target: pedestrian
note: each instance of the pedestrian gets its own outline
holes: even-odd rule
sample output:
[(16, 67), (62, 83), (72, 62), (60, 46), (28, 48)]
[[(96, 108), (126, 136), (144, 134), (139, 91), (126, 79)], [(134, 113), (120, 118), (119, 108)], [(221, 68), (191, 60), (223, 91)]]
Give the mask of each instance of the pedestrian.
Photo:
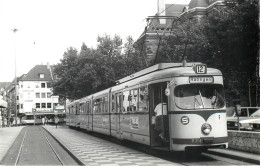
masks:
[(45, 124), (48, 124), (48, 119), (45, 115)]
[(165, 137), (165, 131), (167, 128), (167, 122), (168, 124), (167, 117), (167, 103), (163, 102), (161, 103), (160, 103), (155, 107), (154, 111), (156, 116), (155, 123), (155, 129), (159, 132), (159, 136), (163, 142), (167, 142), (167, 139)]
[(45, 117), (42, 117), (42, 124), (45, 125)]
[(59, 120), (58, 116), (54, 116), (56, 117), (54, 118), (56, 127), (56, 129), (59, 121)]
[(14, 118), (12, 116), (10, 119), (10, 123), (11, 127), (13, 126)]

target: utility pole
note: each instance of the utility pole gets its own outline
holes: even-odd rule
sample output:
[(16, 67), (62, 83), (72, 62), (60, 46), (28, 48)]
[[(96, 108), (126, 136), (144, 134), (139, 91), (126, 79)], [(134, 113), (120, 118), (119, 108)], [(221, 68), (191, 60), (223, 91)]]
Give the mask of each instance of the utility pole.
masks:
[(15, 93), (14, 91), (15, 97), (15, 110), (14, 108), (15, 112), (15, 126), (17, 126), (17, 86), (16, 88), (17, 84), (16, 69), (16, 40), (15, 33), (19, 30), (15, 28), (13, 29), (12, 30), (14, 34), (14, 48), (15, 62), (15, 76), (14, 85), (15, 83), (14, 87), (15, 85), (14, 89)]
[(251, 81), (248, 82), (249, 92), (249, 105), (251, 108), (251, 94), (250, 85)]

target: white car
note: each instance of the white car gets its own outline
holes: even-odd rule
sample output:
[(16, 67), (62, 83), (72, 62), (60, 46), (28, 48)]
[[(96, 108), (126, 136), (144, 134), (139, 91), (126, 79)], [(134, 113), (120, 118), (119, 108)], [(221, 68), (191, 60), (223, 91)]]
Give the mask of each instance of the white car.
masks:
[[(241, 107), (241, 115), (237, 116), (233, 108), (227, 109), (227, 129), (230, 130), (238, 130), (238, 124), (240, 130), (260, 130), (260, 108), (258, 107)], [(239, 123), (238, 121), (239, 119)]]

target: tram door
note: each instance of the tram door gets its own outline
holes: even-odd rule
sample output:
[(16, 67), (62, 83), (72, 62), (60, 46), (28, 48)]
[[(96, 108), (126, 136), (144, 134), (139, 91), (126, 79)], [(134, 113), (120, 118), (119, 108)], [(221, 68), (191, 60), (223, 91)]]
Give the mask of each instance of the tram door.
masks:
[(117, 95), (116, 93), (116, 111), (115, 120), (115, 124), (117, 136), (117, 138), (121, 139), (121, 133), (120, 124), (121, 120), (120, 113), (121, 115), (122, 105), (123, 97), (122, 93), (118, 93)]
[(168, 98), (165, 94), (165, 90), (167, 86), (167, 82), (161, 82), (163, 83), (158, 83), (149, 85), (149, 108), (150, 108), (149, 112), (150, 116), (150, 126), (151, 142), (151, 146), (156, 147), (166, 147), (169, 143), (169, 125), (168, 118), (169, 120), (168, 113)]

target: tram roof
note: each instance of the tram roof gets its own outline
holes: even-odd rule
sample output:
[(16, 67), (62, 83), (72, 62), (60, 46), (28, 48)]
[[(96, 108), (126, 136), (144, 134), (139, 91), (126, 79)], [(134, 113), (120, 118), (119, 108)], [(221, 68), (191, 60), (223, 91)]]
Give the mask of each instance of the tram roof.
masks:
[(203, 64), (200, 62), (193, 62), (191, 63), (160, 63), (153, 66), (147, 68), (138, 72), (134, 73), (129, 76), (123, 78), (117, 81), (117, 84), (120, 84), (128, 81), (139, 77), (142, 76), (143, 76), (156, 71), (163, 70), (171, 68), (184, 67), (182, 66), (191, 67), (198, 64)]

